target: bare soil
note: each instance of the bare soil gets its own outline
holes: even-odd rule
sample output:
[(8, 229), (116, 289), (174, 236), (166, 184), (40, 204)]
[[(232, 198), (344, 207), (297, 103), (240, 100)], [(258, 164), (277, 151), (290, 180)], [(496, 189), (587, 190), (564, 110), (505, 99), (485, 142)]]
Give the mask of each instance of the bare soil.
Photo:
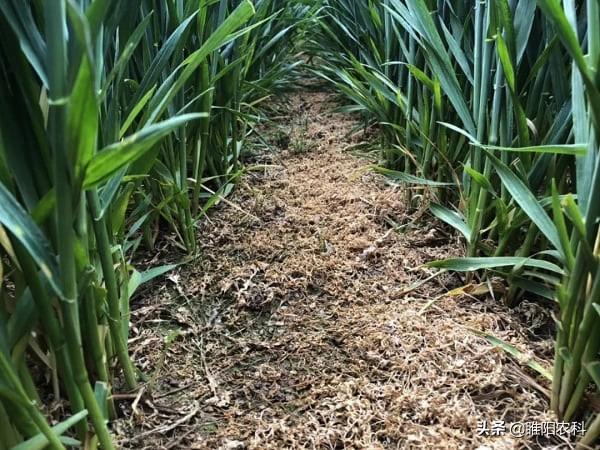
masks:
[(543, 308), (530, 301), (511, 311), (490, 296), (445, 295), (462, 283), (456, 275), (443, 274), (415, 287), (415, 283), (435, 273), (421, 266), (428, 261), (462, 255), (461, 242), (439, 224), (425, 216), (398, 232), (389, 224), (410, 224), (413, 217), (405, 208), (406, 192), (367, 170), (370, 162), (345, 150), (369, 136), (361, 132), (348, 136), (357, 123), (350, 115), (332, 112), (336, 105), (330, 93), (306, 90), (292, 96), (277, 123), (262, 131), (278, 150), (254, 156), (254, 162), (260, 164), (244, 176), (233, 195), (221, 203), (199, 227), (198, 238), (203, 255), (149, 288), (134, 303), (131, 346), (137, 366), (150, 378), (140, 393), (122, 396), (119, 405), (127, 418), (113, 424), (122, 448), (149, 449), (470, 449), (542, 448), (551, 445), (531, 438), (477, 436), (478, 420), (549, 421), (545, 382), (472, 331), (491, 333), (539, 359), (551, 359), (551, 340), (543, 332), (549, 320)]

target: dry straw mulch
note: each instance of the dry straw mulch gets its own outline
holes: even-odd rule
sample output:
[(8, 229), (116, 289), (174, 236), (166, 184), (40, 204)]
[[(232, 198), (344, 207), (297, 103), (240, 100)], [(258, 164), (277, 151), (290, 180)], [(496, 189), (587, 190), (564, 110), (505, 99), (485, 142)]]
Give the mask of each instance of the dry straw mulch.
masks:
[[(389, 223), (408, 223), (403, 191), (364, 169), (367, 162), (343, 150), (363, 137), (346, 137), (356, 123), (349, 116), (332, 112), (334, 105), (330, 93), (304, 91), (292, 98), (287, 115), (279, 121), (288, 134), (272, 140), (287, 149), (258, 157), (267, 167), (248, 173), (229, 200), (215, 209), (201, 226), (197, 237), (203, 250), (202, 257), (152, 286), (133, 306), (132, 346), (137, 364), (150, 378), (142, 393), (119, 402), (127, 418), (114, 424), (123, 448), (228, 449), (280, 449), (541, 448), (550, 444), (529, 439), (478, 437), (477, 420), (534, 421), (551, 420), (542, 382), (469, 329), (489, 332), (538, 357), (551, 357), (551, 339), (537, 336), (549, 320), (530, 302), (511, 312), (491, 298), (443, 297), (444, 293), (459, 285), (458, 277), (445, 274), (407, 293), (409, 285), (432, 274), (419, 266), (425, 262), (461, 254), (461, 246), (439, 224), (426, 220), (402, 233), (391, 231)], [(436, 297), (437, 301), (423, 312), (423, 306)]]

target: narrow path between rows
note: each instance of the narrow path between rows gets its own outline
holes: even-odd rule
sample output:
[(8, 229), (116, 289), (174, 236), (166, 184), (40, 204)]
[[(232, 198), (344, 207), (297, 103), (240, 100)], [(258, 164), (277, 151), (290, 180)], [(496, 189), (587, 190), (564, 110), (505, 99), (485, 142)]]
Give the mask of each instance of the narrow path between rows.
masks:
[[(518, 316), (536, 314), (535, 305), (527, 304), (512, 313), (493, 300), (440, 296), (460, 283), (457, 278), (446, 274), (408, 293), (410, 284), (429, 275), (420, 264), (461, 253), (458, 241), (428, 221), (401, 234), (391, 230), (390, 223), (409, 223), (401, 190), (364, 169), (368, 163), (344, 150), (367, 137), (362, 132), (346, 137), (356, 124), (350, 116), (332, 112), (335, 105), (332, 94), (307, 89), (291, 97), (284, 117), (278, 119), (279, 128), (263, 130), (267, 139), (280, 149), (273, 153), (256, 156), (254, 162), (265, 167), (247, 173), (230, 198), (212, 211), (198, 233), (203, 256), (150, 288), (133, 306), (132, 348), (137, 366), (151, 377), (143, 393), (119, 404), (132, 415), (114, 426), (123, 448), (232, 449), (329, 449), (482, 448), (516, 448), (519, 444), (539, 448), (539, 444), (510, 437), (481, 437), (476, 434), (478, 420), (549, 420), (546, 400), (529, 375), (468, 328), (491, 332), (524, 350), (543, 355), (551, 352), (551, 341), (530, 339), (535, 330), (525, 328)], [(424, 304), (441, 297), (423, 312)]]

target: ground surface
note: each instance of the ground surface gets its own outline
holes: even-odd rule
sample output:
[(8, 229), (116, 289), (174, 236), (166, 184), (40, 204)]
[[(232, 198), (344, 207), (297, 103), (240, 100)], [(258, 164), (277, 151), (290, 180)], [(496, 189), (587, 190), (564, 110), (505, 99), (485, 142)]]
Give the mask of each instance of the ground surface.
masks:
[(429, 219), (398, 234), (389, 225), (410, 223), (403, 191), (364, 169), (368, 162), (344, 151), (364, 138), (362, 133), (346, 137), (356, 123), (346, 115), (331, 112), (334, 105), (331, 94), (306, 90), (291, 99), (287, 113), (278, 120), (281, 132), (265, 131), (265, 135), (280, 150), (254, 159), (265, 167), (248, 173), (230, 198), (214, 210), (198, 232), (203, 257), (155, 284), (134, 304), (132, 347), (136, 364), (151, 377), (141, 395), (125, 396), (119, 404), (129, 417), (114, 424), (123, 448), (266, 449), (542, 448), (534, 439), (478, 437), (477, 420), (548, 420), (546, 398), (531, 374), (469, 329), (489, 332), (543, 358), (551, 353), (551, 341), (535, 336), (546, 320), (530, 302), (511, 312), (492, 299), (442, 295), (461, 284), (459, 279), (445, 274), (411, 290), (412, 285), (434, 273), (420, 267), (424, 262), (460, 254), (460, 244)]

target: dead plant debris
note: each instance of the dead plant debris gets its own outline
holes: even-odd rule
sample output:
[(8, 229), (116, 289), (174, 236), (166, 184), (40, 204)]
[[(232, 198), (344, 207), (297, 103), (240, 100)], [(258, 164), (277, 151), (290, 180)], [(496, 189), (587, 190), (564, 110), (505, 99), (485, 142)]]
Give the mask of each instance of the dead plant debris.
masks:
[[(402, 193), (379, 176), (363, 170), (367, 162), (342, 151), (365, 136), (346, 136), (355, 125), (353, 117), (332, 112), (333, 100), (329, 93), (304, 91), (293, 97), (272, 139), (280, 151), (255, 156), (266, 169), (248, 172), (230, 199), (239, 209), (223, 204), (215, 209), (197, 233), (203, 256), (155, 286), (134, 303), (132, 347), (137, 365), (150, 379), (142, 396), (124, 396), (118, 401), (126, 416), (114, 425), (123, 449), (389, 449), (478, 448), (483, 449), (542, 448), (552, 443), (506, 437), (478, 437), (477, 420), (536, 421), (550, 420), (543, 382), (468, 329), (476, 329), (493, 334), (542, 359), (550, 357), (552, 349), (549, 338), (531, 339), (540, 317), (534, 304), (526, 304), (516, 312), (504, 308), (499, 301), (472, 296), (444, 297), (444, 293), (458, 286), (456, 278), (446, 273), (437, 276), (418, 267), (428, 260), (460, 255), (461, 245), (434, 224), (424, 224), (425, 229), (409, 229), (401, 234), (391, 230), (388, 223), (410, 222)], [(421, 315), (422, 306), (439, 296)], [(282, 138), (281, 129), (293, 134)]]

